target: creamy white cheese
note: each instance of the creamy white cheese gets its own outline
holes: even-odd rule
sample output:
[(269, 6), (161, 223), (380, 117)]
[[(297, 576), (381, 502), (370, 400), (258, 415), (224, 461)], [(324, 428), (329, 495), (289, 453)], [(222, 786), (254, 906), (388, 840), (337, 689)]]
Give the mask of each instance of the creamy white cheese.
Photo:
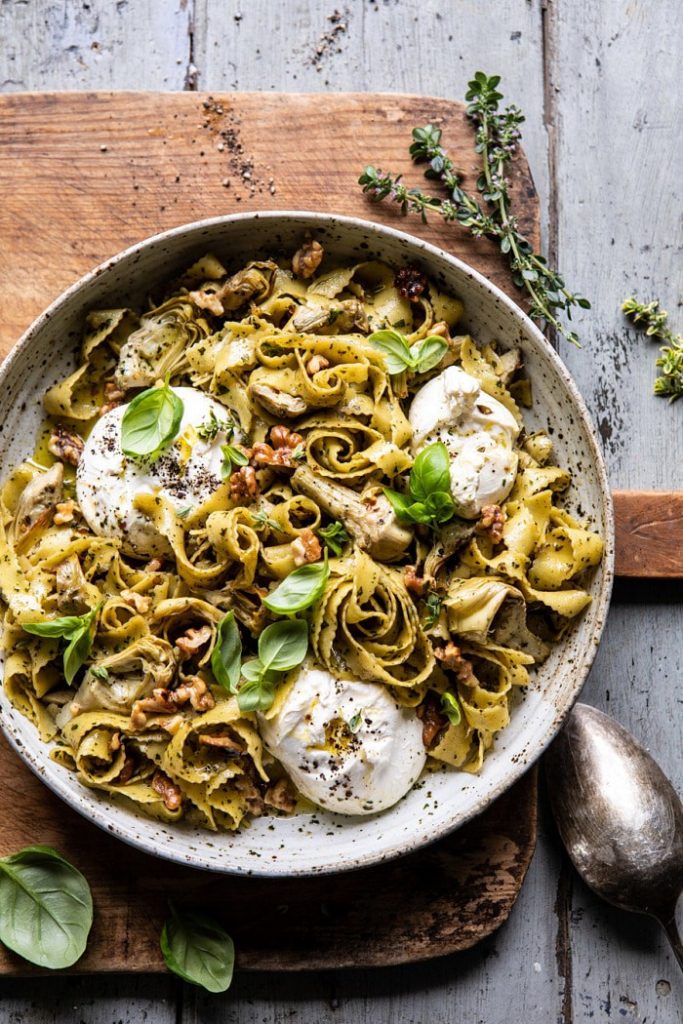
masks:
[(338, 680), (325, 670), (305, 665), (290, 685), (274, 717), (259, 716), (261, 734), (266, 747), (282, 764), (301, 793), (315, 803), (329, 810), (348, 815), (370, 814), (392, 806), (412, 787), (424, 767), (426, 755), (422, 739), (422, 725), (413, 710), (398, 705), (385, 687), (378, 684)]
[(413, 433), (413, 450), (415, 454), (431, 443), (442, 441), (448, 450), (451, 461), (451, 488), (458, 514), (466, 518), (477, 518), (484, 506), (500, 502), (506, 498), (513, 485), (517, 469), (518, 457), (513, 447), (520, 428), (511, 412), (497, 400), (483, 392), (478, 381), (459, 367), (451, 366), (421, 388), (412, 401), (409, 418)]
[[(121, 424), (126, 406), (115, 407), (98, 420), (86, 442), (78, 465), (76, 486), (79, 505), (90, 528), (98, 535), (122, 539), (125, 551), (146, 556), (170, 554), (167, 543), (156, 531), (148, 519), (134, 507), (134, 499), (141, 494), (163, 495), (178, 511), (195, 506), (206, 500), (221, 483), (222, 446), (228, 439), (225, 431), (219, 431), (213, 440), (202, 440), (195, 430), (210, 421), (212, 411), (219, 423), (229, 418), (225, 407), (195, 388), (180, 387), (172, 389), (183, 400), (184, 411), (176, 441), (155, 461), (133, 459), (123, 454), (121, 443)], [(241, 435), (236, 431), (232, 440), (241, 441)]]

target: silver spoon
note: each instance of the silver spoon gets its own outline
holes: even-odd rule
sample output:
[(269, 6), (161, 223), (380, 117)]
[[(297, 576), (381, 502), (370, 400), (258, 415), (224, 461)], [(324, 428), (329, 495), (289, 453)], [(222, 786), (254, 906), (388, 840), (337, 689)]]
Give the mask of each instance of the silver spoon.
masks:
[(551, 807), (563, 842), (579, 874), (597, 895), (623, 910), (647, 914), (661, 922), (679, 964), (683, 970), (683, 943), (675, 921), (676, 904), (683, 888), (683, 804), (659, 766), (624, 728), (601, 712), (579, 702), (546, 756), (544, 761)]

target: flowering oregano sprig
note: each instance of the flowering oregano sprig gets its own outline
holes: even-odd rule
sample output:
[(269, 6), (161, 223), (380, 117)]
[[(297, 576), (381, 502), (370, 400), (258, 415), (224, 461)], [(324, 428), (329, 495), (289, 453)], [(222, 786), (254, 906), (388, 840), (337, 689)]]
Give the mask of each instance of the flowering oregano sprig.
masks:
[(406, 187), (399, 176), (384, 173), (371, 166), (366, 167), (359, 180), (363, 190), (376, 200), (387, 199), (399, 205), (403, 213), (415, 212), (426, 222), (428, 212), (436, 213), (447, 222), (457, 222), (475, 237), (486, 237), (496, 240), (511, 266), (514, 284), (527, 291), (531, 302), (529, 313), (532, 318), (545, 321), (571, 342), (579, 345), (577, 334), (563, 325), (556, 314), (563, 310), (570, 320), (572, 307), (590, 308), (589, 300), (568, 290), (560, 274), (549, 267), (545, 258), (536, 252), (520, 231), (511, 206), (506, 166), (515, 152), (521, 136), (519, 126), (525, 119), (518, 107), (510, 106), (501, 111), (497, 108), (503, 96), (497, 89), (501, 77), (477, 72), (469, 85), (467, 114), (475, 127), (475, 151), (481, 155), (482, 169), (477, 181), (477, 188), (484, 200), (485, 206), (462, 188), (462, 177), (441, 144), (441, 129), (431, 124), (413, 130), (410, 154), (416, 163), (428, 163), (425, 177), (439, 181), (448, 192), (450, 198), (444, 199), (430, 195), (419, 189)]

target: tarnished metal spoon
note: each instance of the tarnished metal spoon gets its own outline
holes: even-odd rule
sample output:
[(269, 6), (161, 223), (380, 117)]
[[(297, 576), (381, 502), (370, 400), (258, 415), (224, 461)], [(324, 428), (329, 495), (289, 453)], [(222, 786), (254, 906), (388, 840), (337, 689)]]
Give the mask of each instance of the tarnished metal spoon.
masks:
[(580, 876), (601, 898), (624, 910), (647, 914), (660, 921), (679, 964), (683, 970), (683, 944), (675, 920), (676, 903), (683, 889), (683, 804), (667, 778), (654, 760), (623, 727), (602, 712), (583, 704), (577, 704), (565, 727), (546, 754), (545, 765), (549, 796), (561, 838)]

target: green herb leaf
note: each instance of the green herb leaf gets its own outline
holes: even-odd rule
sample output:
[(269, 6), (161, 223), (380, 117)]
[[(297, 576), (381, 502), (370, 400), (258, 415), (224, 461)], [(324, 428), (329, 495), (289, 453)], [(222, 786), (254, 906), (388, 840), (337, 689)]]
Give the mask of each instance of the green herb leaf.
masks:
[(280, 525), (274, 520), (269, 517), (267, 512), (265, 509), (261, 509), (255, 512), (251, 512), (252, 518), (255, 525), (267, 526), (271, 529), (282, 532)]
[(437, 336), (430, 336), (411, 348), (414, 360), (414, 367), (417, 373), (424, 373), (433, 368), (440, 362), (445, 354), (448, 350), (448, 345), (444, 338)]
[(285, 672), (299, 666), (306, 656), (308, 648), (308, 624), (303, 620), (295, 619), (276, 622), (266, 628), (260, 636), (258, 644), (259, 659), (265, 671)]
[(231, 693), (237, 692), (241, 671), (242, 642), (233, 611), (227, 612), (218, 625), (216, 641), (211, 658), (211, 666), (213, 674), (218, 683)]
[(436, 491), (428, 496), (424, 504), (430, 521), (439, 524), (443, 524), (452, 518), (455, 512), (455, 503), (450, 493), (443, 491)]
[(394, 511), (398, 517), (410, 521), (414, 521), (410, 511), (413, 504), (410, 498), (403, 494), (390, 488), (384, 487), (383, 492), (390, 502)]
[(462, 716), (459, 702), (453, 693), (447, 691), (442, 694), (441, 699), (442, 709), (449, 721), (451, 725), (456, 726), (460, 724)]
[(450, 462), (447, 448), (443, 442), (435, 442), (422, 450), (417, 456), (411, 471), (409, 483), (410, 492), (415, 501), (424, 501), (436, 492), (442, 492), (450, 494)]
[(200, 425), (197, 429), (197, 434), (202, 440), (209, 441), (213, 441), (219, 432), (223, 432), (231, 439), (236, 424), (229, 418), (218, 420), (212, 407), (209, 413), (209, 418)]
[(320, 529), (319, 534), (324, 540), (327, 546), (335, 555), (340, 556), (344, 545), (349, 542), (351, 538), (344, 526), (340, 521), (336, 520), (325, 527)]
[(80, 616), (69, 616), (43, 622), (23, 623), (22, 627), (26, 632), (43, 637), (59, 637), (70, 640), (63, 653), (63, 664), (64, 672), (67, 683), (71, 684), (80, 667), (84, 664), (91, 650), (95, 632), (93, 628), (99, 608), (99, 606)]
[(348, 722), (348, 727), (352, 734), (357, 733), (362, 723), (363, 708), (354, 714)]
[(424, 602), (426, 611), (424, 623), (424, 627), (428, 629), (434, 626), (440, 615), (442, 603), (441, 597), (435, 591), (430, 591), (425, 598)]
[(166, 381), (165, 385), (148, 389), (137, 396), (127, 406), (123, 416), (121, 428), (121, 443), (124, 454), (134, 458), (144, 457), (155, 459), (168, 444), (174, 440), (178, 432), (184, 411), (183, 402)]
[(93, 918), (92, 899), (88, 883), (81, 873), (52, 848), (45, 846), (31, 846), (0, 860), (0, 941), (25, 959), (44, 968), (61, 969), (72, 965), (83, 955)]
[(396, 331), (387, 329), (374, 332), (368, 336), (368, 340), (372, 345), (383, 353), (388, 372), (393, 375), (399, 374), (408, 369), (412, 369), (414, 365), (413, 355), (403, 335)]
[(264, 668), (259, 658), (254, 658), (242, 664), (241, 671), (241, 675), (250, 682), (259, 682), (264, 674)]
[(329, 575), (327, 551), (323, 562), (313, 563), (304, 565), (294, 570), (263, 600), (263, 604), (273, 613), (283, 615), (292, 615), (305, 609), (316, 603), (322, 597)]
[(241, 686), (237, 696), (237, 700), (240, 710), (245, 712), (266, 711), (272, 706), (275, 698), (275, 687), (279, 678), (270, 674), (260, 674), (256, 679), (250, 680)]
[(90, 672), (96, 677), (105, 681), (109, 678), (109, 674), (108, 669), (104, 666), (98, 665), (94, 665), (90, 667)]
[(178, 911), (171, 907), (171, 915), (164, 925), (160, 941), (161, 950), (168, 969), (186, 981), (213, 993), (224, 992), (229, 988), (233, 978), (235, 954), (233, 941), (223, 927), (207, 915), (188, 911)]
[(231, 474), (235, 466), (241, 467), (248, 465), (249, 459), (243, 450), (233, 445), (228, 444), (220, 447), (223, 455), (223, 461), (221, 469), (221, 474), (223, 479), (227, 479)]

